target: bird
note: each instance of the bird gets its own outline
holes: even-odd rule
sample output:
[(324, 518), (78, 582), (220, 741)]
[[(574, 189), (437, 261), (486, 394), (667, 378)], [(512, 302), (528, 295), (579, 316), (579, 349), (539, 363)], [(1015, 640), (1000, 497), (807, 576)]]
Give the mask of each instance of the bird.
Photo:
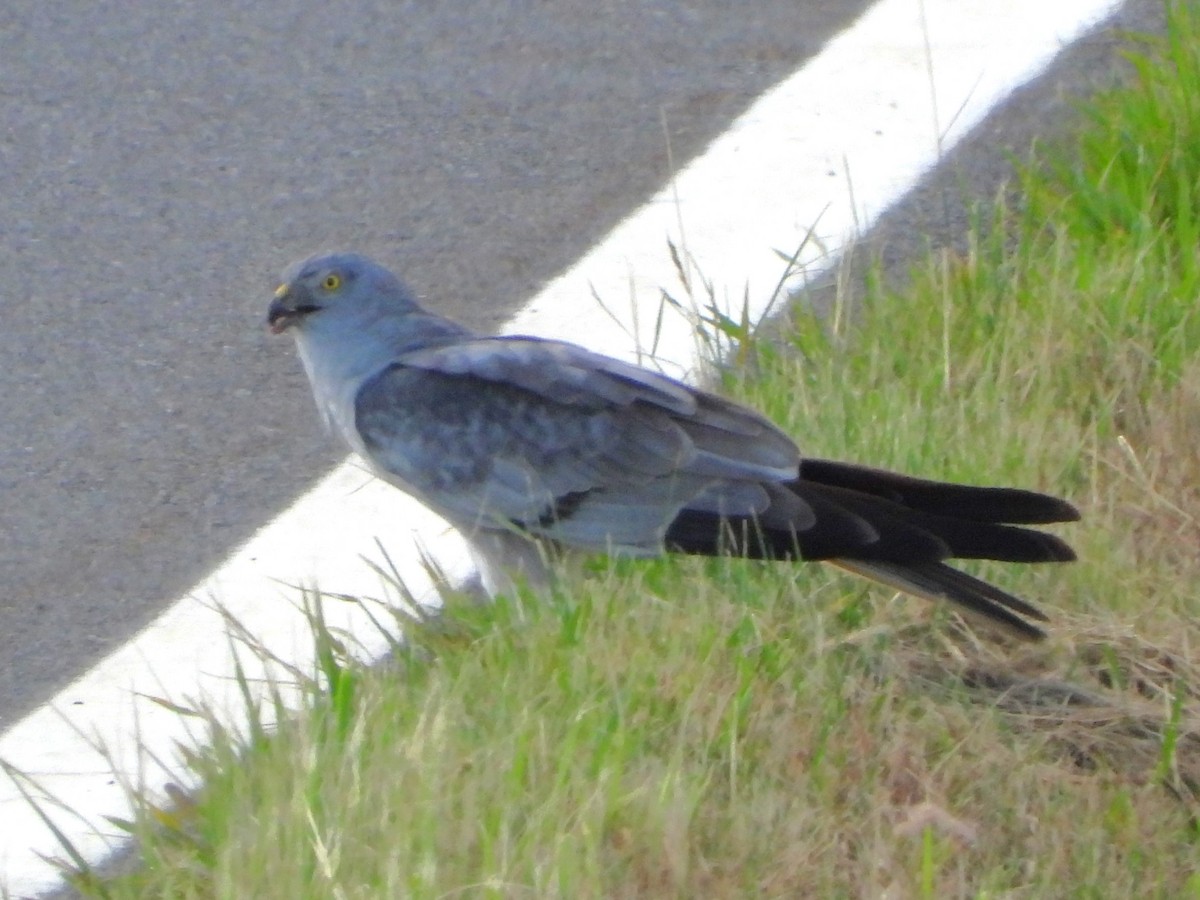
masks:
[(906, 594), (946, 602), (1023, 640), (1044, 639), (1047, 616), (1033, 604), (949, 564), (954, 559), (986, 559), (1018, 563), (1067, 562), (1077, 557), (1065, 540), (1032, 526), (1079, 520), (1079, 511), (1065, 500), (1030, 490), (939, 482), (858, 464), (804, 456), (790, 435), (754, 409), (649, 369), (558, 340), (522, 335), (484, 335), (423, 308), (407, 285), (383, 265), (361, 254), (342, 252), (311, 256), (286, 268), (266, 314), (270, 332), (292, 334), (324, 423), (381, 478), (430, 507), (465, 536), (485, 588), (492, 596), (509, 592), (520, 582), (547, 585), (556, 556), (568, 550), (638, 557), (674, 553), (788, 562), (824, 561)]

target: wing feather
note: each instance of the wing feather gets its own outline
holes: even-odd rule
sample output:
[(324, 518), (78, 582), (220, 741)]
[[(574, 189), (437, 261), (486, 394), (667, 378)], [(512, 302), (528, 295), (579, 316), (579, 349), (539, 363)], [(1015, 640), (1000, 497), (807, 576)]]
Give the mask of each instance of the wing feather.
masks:
[(451, 375), (469, 375), (489, 381), (519, 387), (558, 403), (596, 408), (611, 405), (626, 406), (641, 400), (687, 417), (695, 412), (697, 404), (693, 390), (667, 376), (591, 352), (574, 345), (527, 336), (499, 336), (477, 338), (403, 354), (399, 361), (408, 366)]
[(376, 469), (457, 522), (477, 525), (489, 519), (576, 546), (651, 552), (661, 549), (666, 529), (685, 505), (725, 515), (753, 516), (770, 505), (760, 481), (795, 478), (799, 452), (789, 438), (758, 413), (659, 374), (595, 354), (575, 346), (534, 338), (476, 338), (402, 354), (393, 365), (364, 384), (356, 400), (356, 425)]
[(575, 345), (526, 336), (501, 336), (466, 340), (405, 354), (398, 362), (407, 366), (450, 375), (472, 376), (494, 383), (521, 388), (557, 404), (594, 409), (628, 409), (637, 420), (670, 433), (681, 428), (715, 477), (786, 479), (795, 476), (800, 454), (791, 438), (760, 413), (716, 395), (696, 389), (660, 373), (597, 354)]

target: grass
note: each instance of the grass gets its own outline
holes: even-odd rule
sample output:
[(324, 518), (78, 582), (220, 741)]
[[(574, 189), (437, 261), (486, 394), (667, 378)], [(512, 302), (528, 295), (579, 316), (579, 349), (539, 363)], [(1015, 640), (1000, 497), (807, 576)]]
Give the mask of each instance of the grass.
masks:
[(1082, 132), (1021, 168), (1019, 205), (995, 204), (963, 253), (932, 252), (900, 288), (875, 277), (823, 320), (799, 310), (723, 373), (724, 387), (789, 427), (807, 451), (957, 480), (1021, 484), (1071, 496), (1086, 520), (1065, 530), (1083, 559), (1072, 567), (979, 569), (1054, 613), (1052, 640), (1030, 647), (974, 631), (945, 610), (884, 593), (820, 567), (756, 566), (732, 560), (595, 561), (548, 599), (523, 596), (484, 606), (453, 598), (443, 619), (410, 625), (411, 642), (385, 666), (367, 670), (345, 660), (334, 635), (315, 629), (325, 651), (306, 709), (271, 733), (222, 737), (194, 763), (207, 787), (130, 825), (141, 841), (143, 866), (122, 878), (77, 877), (84, 894), (106, 897), (1021, 897), (1200, 896), (1200, 668), (1193, 662), (1200, 563), (1200, 323), (1196, 322), (1200, 178), (1200, 19), (1184, 5), (1174, 8), (1169, 39), (1145, 44), (1131, 87), (1097, 99)]

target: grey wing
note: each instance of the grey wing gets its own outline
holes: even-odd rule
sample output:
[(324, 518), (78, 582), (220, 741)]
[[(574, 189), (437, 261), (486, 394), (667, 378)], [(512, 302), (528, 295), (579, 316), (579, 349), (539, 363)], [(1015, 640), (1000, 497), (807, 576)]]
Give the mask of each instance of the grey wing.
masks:
[(661, 375), (566, 344), (533, 338), (480, 338), (407, 354), (363, 386), (356, 401), (356, 425), (375, 466), (462, 526), (513, 527), (582, 548), (657, 552), (670, 521), (684, 508), (733, 515), (755, 515), (771, 503), (762, 483), (796, 478), (799, 454), (792, 441), (758, 413)]

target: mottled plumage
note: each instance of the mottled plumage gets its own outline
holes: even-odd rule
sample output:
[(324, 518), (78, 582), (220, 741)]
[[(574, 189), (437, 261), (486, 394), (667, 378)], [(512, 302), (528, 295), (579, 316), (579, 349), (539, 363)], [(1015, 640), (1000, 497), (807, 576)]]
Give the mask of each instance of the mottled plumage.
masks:
[(461, 530), (472, 544), (488, 589), (503, 590), (517, 572), (535, 580), (544, 576), (544, 556), (538, 546), (645, 555), (671, 551), (707, 555), (730, 553), (759, 559), (821, 559), (918, 596), (952, 601), (1027, 638), (1043, 634), (1027, 620), (1046, 618), (1030, 604), (943, 563), (950, 558), (980, 558), (1022, 562), (1073, 560), (1071, 548), (1054, 535), (1020, 526), (1074, 520), (1079, 514), (1065, 501), (1029, 491), (944, 484), (833, 461), (802, 459), (795, 443), (763, 415), (652, 371), (561, 342), (528, 337), (486, 337), (421, 309), (394, 275), (364, 256), (338, 254), (311, 258), (287, 270), (268, 315), (272, 330), (293, 332), (319, 408), (330, 425), (385, 479), (424, 502)]

